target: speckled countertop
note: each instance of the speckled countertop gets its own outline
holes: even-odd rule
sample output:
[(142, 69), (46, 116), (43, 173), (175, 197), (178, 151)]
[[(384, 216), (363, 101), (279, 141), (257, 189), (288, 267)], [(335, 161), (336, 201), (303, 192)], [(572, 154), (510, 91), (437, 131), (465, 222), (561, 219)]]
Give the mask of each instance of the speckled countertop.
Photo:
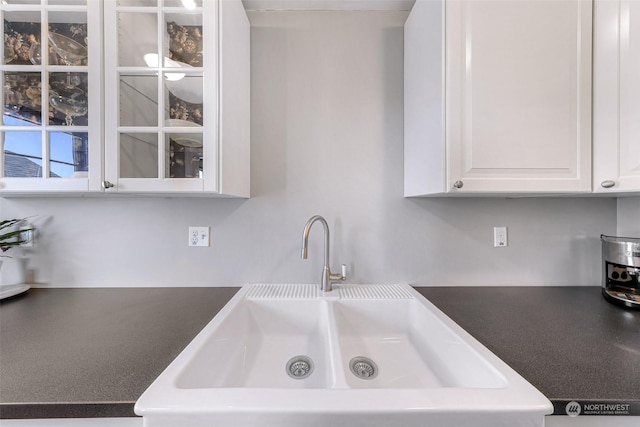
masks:
[(621, 308), (606, 301), (601, 294), (600, 287), (444, 287), (440, 288), (417, 288), (418, 291), (548, 397), (554, 405), (554, 415), (566, 415), (566, 405), (574, 400), (582, 405), (582, 415), (640, 415), (640, 311)]
[[(137, 398), (236, 292), (239, 288), (117, 288), (113, 289), (33, 289), (24, 295), (0, 302), (0, 419), (24, 418), (95, 417), (134, 416), (133, 407)], [(446, 287), (416, 289), (552, 400), (557, 414), (564, 414), (566, 403), (574, 400), (584, 404), (620, 403), (628, 406), (630, 415), (640, 415), (640, 312), (621, 309), (606, 302), (596, 287)]]
[(2, 301), (0, 305), (0, 419), (20, 418), (117, 417), (135, 416), (133, 407), (136, 400), (151, 383), (228, 301), (239, 288), (125, 288), (75, 289), (31, 289), (27, 294)]

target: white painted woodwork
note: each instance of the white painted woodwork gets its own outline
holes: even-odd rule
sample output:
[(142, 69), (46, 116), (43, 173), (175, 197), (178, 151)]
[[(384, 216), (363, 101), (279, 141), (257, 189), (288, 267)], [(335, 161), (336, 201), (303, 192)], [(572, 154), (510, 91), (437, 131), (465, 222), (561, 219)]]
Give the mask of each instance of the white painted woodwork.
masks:
[(375, 10), (406, 11), (410, 10), (416, 0), (243, 0), (244, 7), (248, 11), (291, 11), (295, 10), (299, 11), (308, 10), (357, 10), (361, 11), (366, 10)]
[(594, 21), (594, 94), (593, 187), (595, 193), (617, 193), (640, 192), (640, 78), (640, 2), (632, 0), (600, 0), (595, 2)]
[(442, 192), (446, 174), (446, 150), (444, 124), (445, 87), (444, 50), (444, 3), (440, 1), (423, 1), (419, 0), (406, 20), (404, 30), (404, 184), (405, 196), (409, 196)]
[[(219, 94), (221, 107), (219, 113), (219, 132), (218, 136), (220, 140), (219, 161), (221, 165), (219, 179), (220, 193), (248, 197), (250, 193), (250, 130), (251, 76), (250, 23), (240, 1), (224, 1), (220, 2), (220, 77)], [(206, 187), (205, 181), (205, 190), (215, 191)]]
[[(241, 0), (204, 1), (194, 16), (174, 8), (164, 10), (153, 7), (146, 8), (118, 6), (116, 0), (106, 0), (105, 5), (105, 39), (114, 41), (105, 45), (105, 179), (114, 185), (108, 192), (156, 193), (181, 195), (214, 194), (249, 197), (250, 133), (250, 28)], [(158, 94), (156, 100), (150, 100), (148, 109), (135, 104), (133, 109), (129, 109), (130, 104), (123, 100), (119, 81), (121, 75), (155, 75), (141, 59), (146, 51), (136, 51), (135, 47), (152, 45), (151, 51), (164, 44), (165, 11), (173, 19), (186, 19), (197, 16), (203, 27), (203, 64), (201, 70), (187, 69), (187, 78), (191, 75), (202, 75), (203, 124), (201, 128), (185, 128), (179, 132), (203, 132), (203, 178), (166, 178), (167, 151), (165, 135), (172, 132), (165, 128), (165, 111), (168, 107), (162, 79), (155, 76), (158, 89), (153, 88), (150, 93)], [(128, 132), (146, 132), (157, 136), (157, 145), (140, 148), (133, 145), (122, 147), (120, 140), (122, 134)], [(119, 61), (118, 35), (128, 31), (137, 42), (123, 61)], [(119, 28), (118, 13), (137, 12), (132, 23)], [(139, 122), (132, 126), (124, 122), (123, 118), (134, 116)], [(149, 38), (146, 43), (140, 42), (138, 35)], [(155, 71), (160, 72), (168, 70), (160, 64)], [(128, 161), (127, 156), (134, 160)]]
[[(405, 196), (448, 194), (513, 194), (590, 192), (591, 185), (591, 2), (582, 0), (541, 2), (533, 0), (511, 2), (488, 0), (434, 2), (417, 0), (405, 26)], [(453, 188), (456, 182), (462, 182), (461, 188)], [(437, 48), (444, 39), (444, 50)]]

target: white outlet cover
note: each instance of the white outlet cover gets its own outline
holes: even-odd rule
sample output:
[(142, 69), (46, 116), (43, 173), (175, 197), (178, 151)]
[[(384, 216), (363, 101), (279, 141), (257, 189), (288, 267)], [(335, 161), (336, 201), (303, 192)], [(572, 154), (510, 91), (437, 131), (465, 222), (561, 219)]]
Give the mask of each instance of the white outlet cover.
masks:
[(188, 234), (188, 246), (193, 247), (210, 247), (210, 226), (202, 227), (190, 226)]
[(507, 247), (508, 245), (507, 227), (494, 227), (494, 247)]

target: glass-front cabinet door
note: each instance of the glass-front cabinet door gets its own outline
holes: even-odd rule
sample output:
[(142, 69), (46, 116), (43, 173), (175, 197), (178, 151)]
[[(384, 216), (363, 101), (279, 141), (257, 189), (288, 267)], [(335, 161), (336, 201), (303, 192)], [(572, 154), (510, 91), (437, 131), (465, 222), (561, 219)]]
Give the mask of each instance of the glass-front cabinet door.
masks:
[(106, 152), (105, 187), (108, 191), (157, 192), (202, 192), (217, 185), (217, 101), (218, 96), (217, 53), (217, 1), (188, 0), (107, 0), (105, 4), (105, 31), (107, 43), (105, 47)]
[(0, 5), (0, 14), (4, 29), (3, 59), (0, 68), (4, 108), (0, 130), (0, 193), (42, 191), (83, 191), (98, 190), (102, 173), (101, 148), (101, 102), (102, 38), (100, 2), (83, 0), (3, 0)]
[(46, 192), (86, 192), (90, 191), (187, 194), (205, 193), (249, 197), (249, 143), (250, 77), (249, 22), (240, 0), (0, 0), (0, 13), (5, 28), (0, 73), (4, 111), (0, 127), (0, 194)]
[(105, 179), (103, 186), (107, 192), (163, 193), (180, 194), (217, 194), (249, 197), (250, 26), (241, 0), (105, 0), (104, 13), (105, 53)]

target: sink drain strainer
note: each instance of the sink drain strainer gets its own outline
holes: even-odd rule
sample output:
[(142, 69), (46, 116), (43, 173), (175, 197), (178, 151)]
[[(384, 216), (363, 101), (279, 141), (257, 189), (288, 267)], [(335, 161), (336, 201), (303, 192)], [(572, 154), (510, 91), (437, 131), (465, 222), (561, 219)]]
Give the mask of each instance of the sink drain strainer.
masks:
[(306, 378), (312, 374), (314, 366), (312, 361), (309, 357), (305, 356), (295, 356), (288, 361), (286, 365), (286, 371), (289, 376), (295, 379), (302, 379)]
[(359, 356), (360, 357), (355, 357), (350, 361), (349, 366), (352, 373), (358, 378), (363, 379), (369, 380), (375, 378), (378, 373), (378, 368), (376, 364), (370, 359), (365, 357)]

